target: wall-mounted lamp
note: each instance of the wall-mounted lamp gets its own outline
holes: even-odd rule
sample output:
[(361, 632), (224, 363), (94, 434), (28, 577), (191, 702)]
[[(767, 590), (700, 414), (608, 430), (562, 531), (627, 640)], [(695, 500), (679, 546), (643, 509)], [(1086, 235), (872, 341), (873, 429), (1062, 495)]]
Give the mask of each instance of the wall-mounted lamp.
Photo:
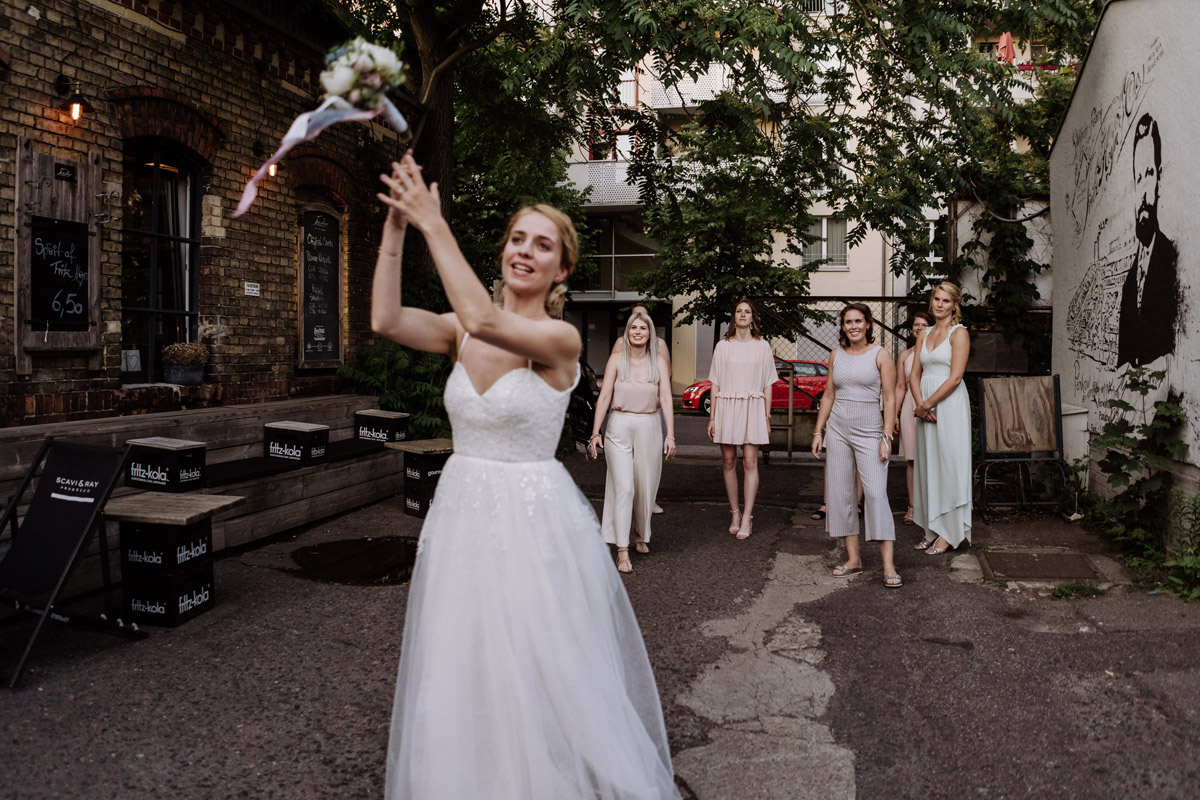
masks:
[(53, 83), (55, 89), (59, 96), (66, 98), (58, 104), (57, 108), (69, 113), (73, 121), (78, 121), (84, 113), (90, 113), (93, 109), (81, 92), (78, 84), (73, 84), (65, 75), (59, 74)]
[[(252, 153), (255, 159), (262, 159), (265, 154), (265, 148), (261, 141), (255, 141), (252, 147)], [(278, 163), (273, 163), (268, 168), (268, 175), (271, 177), (276, 177), (278, 170)]]

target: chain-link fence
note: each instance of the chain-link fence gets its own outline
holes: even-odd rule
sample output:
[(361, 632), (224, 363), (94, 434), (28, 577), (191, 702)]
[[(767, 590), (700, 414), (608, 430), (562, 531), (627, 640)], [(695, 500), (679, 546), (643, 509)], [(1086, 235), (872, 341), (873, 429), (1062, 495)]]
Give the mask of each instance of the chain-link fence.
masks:
[(764, 336), (769, 340), (776, 357), (786, 360), (826, 361), (830, 350), (838, 347), (838, 316), (847, 303), (862, 303), (871, 310), (875, 343), (879, 344), (894, 358), (910, 345), (911, 312), (924, 306), (906, 298), (886, 297), (771, 297), (753, 299), (758, 309)]
[[(755, 299), (764, 338), (768, 339), (775, 357), (785, 363), (799, 361), (826, 362), (830, 351), (838, 346), (839, 313), (849, 303), (861, 303), (870, 309), (874, 324), (872, 330), (874, 340), (894, 359), (910, 345), (911, 313), (918, 307), (906, 298), (882, 297), (772, 297)], [(780, 410), (780, 403), (775, 403), (772, 426), (772, 444), (780, 445), (790, 458), (796, 448), (807, 448), (822, 389), (823, 380), (813, 381), (811, 375), (826, 377), (822, 368), (804, 364), (791, 364), (792, 370), (780, 369), (780, 378), (792, 384), (785, 411)]]

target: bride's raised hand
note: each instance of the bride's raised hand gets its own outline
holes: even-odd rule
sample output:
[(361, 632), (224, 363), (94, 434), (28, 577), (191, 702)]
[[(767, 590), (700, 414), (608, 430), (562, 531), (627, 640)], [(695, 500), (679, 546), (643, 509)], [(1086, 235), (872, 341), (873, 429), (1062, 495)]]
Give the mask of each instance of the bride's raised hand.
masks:
[(410, 151), (397, 163), (393, 162), (393, 173), (383, 181), (390, 187), (388, 205), (400, 211), (416, 227), (423, 232), (428, 232), (434, 225), (445, 222), (441, 210), (439, 189), (436, 183), (426, 185), (421, 174), (422, 167), (418, 166)]

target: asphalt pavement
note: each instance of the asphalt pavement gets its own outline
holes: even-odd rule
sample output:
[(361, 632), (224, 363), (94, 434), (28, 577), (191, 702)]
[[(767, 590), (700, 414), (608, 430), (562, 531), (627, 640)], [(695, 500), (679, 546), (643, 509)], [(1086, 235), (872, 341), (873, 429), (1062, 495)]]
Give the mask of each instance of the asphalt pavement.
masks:
[[(715, 449), (694, 437), (702, 419), (681, 423), (689, 438), (683, 456), (665, 465), (649, 555), (634, 555), (634, 572), (625, 579), (656, 672), (678, 780), (687, 798), (1194, 798), (1200, 793), (1196, 732), (1200, 726), (1200, 605), (1130, 587), (1105, 541), (1052, 514), (976, 515), (973, 548), (935, 558), (910, 549), (921, 533), (898, 522), (897, 560), (904, 588), (886, 589), (875, 546), (865, 547), (865, 572), (844, 580), (830, 576), (840, 552), (809, 513), (820, 504), (823, 471), (810, 457), (774, 458), (762, 470), (753, 537), (739, 542), (727, 533), (728, 513)], [(386, 535), (416, 537), (420, 526), (396, 497), (217, 558), (217, 606), (185, 624), (134, 643), (56, 625), (43, 634), (21, 688), (0, 694), (0, 798), (368, 798), (380, 795), (407, 585), (340, 585), (304, 579), (291, 554), (313, 544)], [(1096, 598), (1055, 600), (1052, 581), (984, 581), (977, 556), (1003, 552), (1082, 553), (1095, 565), (1106, 593)], [(575, 453), (564, 460), (584, 492), (600, 507), (605, 466)], [(28, 622), (0, 626), (0, 650), (8, 661)], [(891, 474), (892, 507), (903, 513), (903, 470)]]

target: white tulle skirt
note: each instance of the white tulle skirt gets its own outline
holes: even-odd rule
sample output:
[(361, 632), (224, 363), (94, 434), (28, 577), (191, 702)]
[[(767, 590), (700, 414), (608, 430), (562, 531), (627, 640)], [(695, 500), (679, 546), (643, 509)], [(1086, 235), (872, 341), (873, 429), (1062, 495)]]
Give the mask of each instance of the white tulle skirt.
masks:
[(387, 798), (421, 800), (536, 800), (677, 798), (657, 689), (631, 605), (600, 534), (596, 514), (558, 461), (504, 462), (455, 455), (448, 461), (423, 531), (409, 594), (387, 763)]

